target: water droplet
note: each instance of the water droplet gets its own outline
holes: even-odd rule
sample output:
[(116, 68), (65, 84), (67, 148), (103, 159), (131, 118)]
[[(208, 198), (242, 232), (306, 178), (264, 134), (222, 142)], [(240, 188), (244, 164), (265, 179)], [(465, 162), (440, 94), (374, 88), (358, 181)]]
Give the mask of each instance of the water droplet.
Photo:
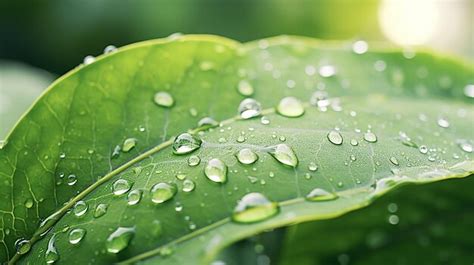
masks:
[(201, 160), (199, 156), (195, 155), (193, 155), (188, 158), (188, 165), (193, 167), (199, 165)]
[(78, 201), (74, 206), (74, 210), (73, 208), (74, 215), (78, 217), (82, 216), (87, 212), (88, 208), (88, 207), (87, 203), (81, 200), (82, 201)]
[(77, 183), (77, 179), (76, 175), (72, 174), (70, 174), (69, 176), (68, 174), (67, 180), (67, 184), (70, 186), (72, 186), (76, 184)]
[(260, 122), (261, 120), (261, 124), (266, 125), (270, 124), (270, 121), (268, 117), (264, 116), (262, 116)]
[(25, 200), (24, 205), (27, 209), (28, 207), (28, 209), (33, 207), (34, 203), (34, 201), (30, 198), (29, 198)]
[(239, 114), (242, 119), (247, 119), (258, 116), (261, 114), (261, 104), (257, 101), (251, 98), (247, 98), (243, 100), (242, 100), (239, 106), (238, 110)]
[(397, 166), (399, 165), (399, 163), (397, 159), (398, 158), (393, 157), (389, 157), (391, 158), (389, 159), (391, 163)]
[(306, 197), (306, 200), (311, 201), (327, 201), (337, 199), (338, 197), (336, 194), (332, 193), (320, 188), (315, 188), (311, 192), (310, 191)]
[(278, 145), (271, 147), (271, 149), (269, 152), (276, 160), (285, 165), (292, 167), (296, 167), (298, 163), (298, 160), (296, 155), (292, 149), (292, 148), (285, 144), (278, 144)]
[(355, 155), (350, 155), (350, 160), (352, 161), (356, 161), (356, 159)]
[(31, 244), (29, 240), (22, 239), (15, 241), (16, 250), (17, 254), (22, 255), (23, 255), (30, 251), (31, 247)]
[(381, 60), (377, 60), (374, 64), (374, 69), (379, 72), (383, 72), (386, 68), (386, 64), (385, 61)]
[(350, 144), (353, 146), (357, 146), (358, 145), (358, 141), (355, 139), (351, 139)]
[(282, 99), (281, 99), (277, 107), (277, 112), (282, 115), (286, 117), (298, 117), (304, 114), (305, 111), (303, 105), (300, 100), (294, 97), (286, 97)]
[(364, 132), (364, 140), (368, 142), (373, 143), (377, 142), (377, 137), (374, 133), (370, 132), (366, 132), (365, 134)]
[(427, 146), (423, 145), (422, 144), (419, 148), (420, 153), (424, 154), (428, 153), (428, 150)]
[(464, 89), (464, 93), (467, 97), (474, 98), (474, 84), (469, 84), (467, 85), (466, 85)]
[(6, 140), (0, 140), (0, 150), (4, 148), (6, 145), (8, 141)]
[(199, 68), (203, 71), (208, 71), (213, 69), (215, 65), (214, 64), (213, 62), (207, 61), (203, 61), (199, 64)]
[(182, 173), (178, 173), (177, 175), (176, 173), (176, 178), (179, 180), (184, 180), (186, 178), (186, 174)]
[(120, 145), (116, 145), (113, 151), (112, 150), (111, 158), (117, 158), (120, 154), (121, 149)]
[(205, 168), (205, 174), (208, 179), (214, 182), (221, 183), (225, 183), (227, 180), (227, 166), (220, 159), (214, 158), (210, 160), (209, 160)]
[(105, 47), (104, 50), (104, 54), (107, 54), (117, 51), (117, 47), (113, 45), (109, 45)]
[(84, 65), (88, 65), (94, 62), (95, 61), (95, 57), (90, 55), (89, 55), (87, 56), (83, 59), (83, 61)]
[(244, 148), (239, 151), (236, 156), (239, 162), (246, 165), (252, 164), (258, 160), (258, 158), (257, 154), (250, 149), (246, 148)]
[(103, 203), (101, 203), (97, 205), (94, 211), (93, 217), (98, 218), (106, 214), (108, 207), (108, 205)]
[(450, 125), (448, 120), (447, 122), (447, 120), (443, 118), (439, 118), (437, 122), (438, 125), (443, 128), (448, 128)]
[(241, 80), (238, 84), (238, 91), (241, 95), (246, 96), (250, 96), (254, 93), (254, 89), (252, 85), (246, 80)]
[(397, 225), (399, 222), (399, 217), (396, 215), (390, 215), (388, 219), (388, 222), (393, 225)]
[(318, 167), (314, 162), (310, 162), (308, 166), (308, 168), (309, 170), (315, 172), (313, 171), (317, 171)]
[(458, 142), (459, 147), (465, 152), (470, 153), (472, 153), (474, 151), (474, 147), (468, 142), (464, 140), (462, 140)]
[(153, 203), (159, 204), (163, 203), (173, 198), (177, 192), (177, 188), (175, 184), (170, 184), (162, 182), (161, 183), (155, 184), (151, 189), (151, 199)]
[(352, 46), (352, 49), (354, 53), (359, 54), (363, 54), (367, 52), (368, 50), (368, 43), (362, 40), (357, 40), (359, 41), (354, 42)]
[(55, 244), (55, 240), (56, 234), (53, 234), (49, 241), (48, 242), (48, 247), (45, 253), (45, 260), (47, 264), (52, 264), (56, 262), (59, 258), (59, 255), (54, 244)]
[(242, 197), (235, 208), (232, 215), (232, 220), (239, 223), (250, 223), (262, 221), (271, 217), (275, 215), (279, 212), (279, 208), (277, 203), (271, 201), (263, 195), (259, 193), (249, 193)]
[(69, 234), (69, 242), (74, 245), (79, 243), (84, 237), (86, 233), (86, 230), (81, 228), (76, 228), (72, 230), (71, 230)]
[(327, 137), (330, 142), (336, 145), (341, 145), (343, 142), (343, 138), (341, 134), (337, 131), (333, 130), (328, 133)]
[(123, 179), (117, 179), (113, 184), (112, 190), (113, 190), (114, 195), (121, 195), (129, 191), (131, 187), (130, 183), (127, 180)]
[(319, 68), (319, 75), (322, 77), (331, 77), (335, 75), (336, 73), (336, 68), (334, 66), (330, 65), (324, 65)]
[(159, 106), (167, 108), (172, 107), (174, 104), (174, 100), (172, 96), (167, 92), (163, 91), (159, 91), (161, 92), (157, 92), (154, 96), (154, 102)]
[(218, 122), (213, 119), (209, 117), (203, 117), (198, 123), (198, 127), (209, 128), (217, 127), (219, 124)]
[(118, 227), (115, 231), (110, 234), (107, 239), (106, 244), (107, 251), (110, 253), (118, 253), (124, 249), (128, 246), (135, 233), (135, 227)]
[(64, 159), (66, 156), (66, 154), (64, 153), (60, 153), (59, 157), (60, 159)]
[(178, 154), (179, 155), (183, 154), (187, 154), (196, 150), (201, 146), (202, 141), (196, 136), (192, 135), (188, 133), (181, 133), (174, 141), (173, 146), (174, 154)]
[(312, 75), (316, 74), (316, 68), (312, 65), (307, 65), (305, 68), (305, 73), (309, 76), (314, 76)]
[(184, 179), (182, 190), (185, 192), (190, 192), (194, 190), (195, 188), (195, 184), (192, 180), (186, 179), (185, 181)]
[(124, 140), (122, 147), (122, 151), (124, 152), (128, 152), (135, 147), (137, 143), (137, 139), (133, 138), (128, 138)]
[(142, 191), (138, 189), (135, 189), (129, 193), (127, 197), (128, 203), (128, 205), (135, 205), (139, 203), (141, 199), (142, 195)]

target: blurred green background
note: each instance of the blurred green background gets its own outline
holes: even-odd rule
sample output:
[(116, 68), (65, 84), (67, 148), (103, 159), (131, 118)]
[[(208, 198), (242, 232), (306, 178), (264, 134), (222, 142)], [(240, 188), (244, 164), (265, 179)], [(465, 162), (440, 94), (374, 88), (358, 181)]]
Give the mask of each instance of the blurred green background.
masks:
[[(362, 39), (371, 42), (394, 42), (399, 45), (422, 45), (456, 55), (472, 62), (474, 57), (474, 0), (239, 0), (97, 0), (54, 0), (46, 1), (0, 0), (0, 138), (4, 137), (13, 123), (45, 86), (57, 76), (62, 75), (82, 62), (84, 56), (101, 54), (105, 46), (112, 44), (118, 47), (139, 41), (164, 37), (177, 32), (185, 34), (217, 34), (243, 42), (281, 34), (300, 35), (323, 39), (353, 40)], [(39, 82), (16, 82), (12, 75), (19, 79), (28, 78)], [(14, 100), (20, 95), (28, 99), (18, 103)], [(30, 69), (30, 65), (53, 74)]]

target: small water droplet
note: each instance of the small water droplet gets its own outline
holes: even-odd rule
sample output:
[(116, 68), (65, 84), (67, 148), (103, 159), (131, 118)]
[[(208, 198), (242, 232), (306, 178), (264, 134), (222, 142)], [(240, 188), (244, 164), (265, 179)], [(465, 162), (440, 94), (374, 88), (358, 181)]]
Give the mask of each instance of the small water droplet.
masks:
[(238, 91), (241, 95), (246, 96), (250, 96), (254, 93), (254, 89), (252, 85), (246, 80), (241, 80), (238, 84)]
[(56, 262), (59, 258), (59, 255), (55, 246), (55, 240), (56, 234), (53, 234), (49, 241), (48, 242), (48, 247), (45, 253), (45, 260), (47, 264), (52, 264)]
[(258, 160), (258, 158), (257, 154), (250, 149), (248, 148), (243, 148), (245, 149), (241, 149), (236, 155), (237, 158), (240, 163), (247, 165), (252, 164)]
[(438, 125), (443, 128), (448, 128), (450, 125), (449, 121), (443, 118), (439, 118), (437, 122)]
[(6, 145), (8, 141), (6, 140), (0, 140), (0, 150), (4, 148)]
[(354, 42), (352, 46), (352, 49), (354, 53), (359, 54), (363, 54), (367, 52), (368, 50), (368, 43), (362, 40), (357, 40), (359, 41)]
[(227, 166), (221, 160), (217, 158), (212, 158), (214, 159), (209, 160), (205, 168), (205, 174), (208, 179), (214, 182), (219, 183), (225, 183), (227, 180)]
[(188, 165), (193, 167), (199, 165), (201, 160), (199, 156), (195, 155), (193, 155), (188, 158)]
[(364, 140), (368, 142), (373, 143), (377, 142), (377, 137), (374, 133), (370, 132), (366, 132), (365, 134), (364, 132)]
[(174, 100), (172, 96), (167, 92), (163, 91), (159, 91), (161, 92), (157, 92), (154, 96), (154, 101), (157, 105), (162, 107), (169, 108), (173, 106), (174, 104)]
[(88, 65), (94, 62), (95, 61), (95, 57), (90, 55), (89, 55), (85, 57), (84, 57), (83, 61), (84, 65)]
[(94, 211), (93, 217), (98, 218), (106, 214), (108, 207), (108, 205), (103, 203), (101, 203), (97, 205)]
[(270, 124), (270, 121), (268, 117), (264, 116), (262, 116), (260, 122), (261, 120), (261, 124), (266, 125)]
[(78, 244), (84, 237), (86, 233), (86, 230), (82, 228), (75, 228), (69, 232), (69, 242), (74, 245)]
[(119, 157), (121, 149), (121, 146), (120, 145), (116, 145), (112, 152), (111, 157), (111, 158), (115, 158)]
[(104, 54), (107, 54), (117, 51), (117, 47), (113, 45), (109, 45), (105, 47), (104, 50)]
[(220, 124), (212, 118), (208, 117), (203, 117), (198, 123), (198, 127), (209, 128), (217, 127)]
[(189, 134), (190, 133), (181, 133), (174, 141), (173, 146), (174, 154), (178, 154), (178, 155), (191, 153), (199, 148), (200, 148), (202, 141), (197, 136)]
[(277, 107), (277, 112), (283, 116), (288, 117), (298, 117), (304, 114), (305, 110), (303, 105), (300, 100), (294, 97), (286, 97), (282, 99), (281, 99)]
[(28, 209), (33, 207), (34, 203), (34, 201), (30, 198), (29, 198), (25, 200), (24, 205), (27, 209), (28, 207)]
[(428, 153), (428, 147), (425, 145), (421, 145), (420, 147), (419, 145), (419, 149), (420, 153), (424, 154)]
[(458, 142), (459, 147), (465, 152), (470, 153), (472, 153), (474, 151), (474, 147), (470, 143), (465, 140), (462, 140)]
[(335, 130), (333, 130), (328, 133), (327, 137), (330, 142), (336, 145), (341, 145), (343, 142), (343, 138), (341, 134), (337, 131)]
[(260, 193), (253, 192), (245, 195), (238, 203), (233, 212), (232, 216), (232, 220), (239, 223), (250, 223), (262, 221), (267, 219), (275, 215), (279, 212), (279, 208), (277, 203), (271, 201)]
[(314, 162), (310, 162), (308, 166), (308, 169), (313, 172), (316, 171), (317, 171), (318, 167)]
[(338, 197), (336, 194), (332, 193), (320, 188), (316, 188), (307, 194), (306, 199), (306, 200), (311, 201), (327, 201), (337, 199)]
[(190, 192), (194, 190), (195, 188), (195, 184), (192, 180), (186, 179), (185, 181), (184, 179), (182, 190), (185, 192)]
[(356, 156), (354, 155), (350, 155), (350, 160), (352, 161), (356, 161)]
[(30, 251), (31, 247), (31, 244), (29, 240), (24, 239), (20, 239), (15, 242), (16, 252), (17, 254), (22, 255), (23, 255)]
[(68, 174), (67, 180), (67, 184), (70, 186), (72, 186), (76, 184), (77, 183), (77, 179), (76, 175), (72, 174), (70, 174), (69, 176)]
[(141, 199), (142, 195), (142, 191), (138, 189), (135, 189), (129, 193), (127, 197), (128, 205), (135, 205), (139, 203)]
[(124, 152), (128, 152), (135, 147), (137, 143), (137, 139), (133, 138), (126, 138), (123, 143), (121, 151), (122, 150)]
[(322, 77), (331, 77), (335, 75), (336, 73), (336, 68), (332, 65), (324, 65), (319, 68), (319, 75)]
[(151, 199), (153, 203), (159, 204), (163, 203), (173, 198), (177, 192), (177, 188), (175, 184), (170, 184), (162, 182), (161, 183), (155, 184), (151, 189)]
[(388, 222), (393, 225), (397, 225), (399, 222), (399, 217), (396, 215), (390, 215), (388, 219)]
[(276, 160), (285, 165), (292, 167), (296, 167), (298, 163), (298, 160), (296, 155), (290, 146), (289, 146), (285, 144), (278, 144), (278, 145), (271, 147), (271, 148), (269, 152)]
[(258, 116), (261, 114), (261, 104), (257, 101), (255, 99), (249, 98), (245, 98), (247, 99), (242, 100), (239, 106), (238, 110), (239, 114), (242, 119), (247, 119)]
[(60, 159), (64, 159), (66, 156), (66, 154), (64, 153), (60, 153), (59, 157)]
[(469, 84), (464, 87), (464, 92), (465, 96), (469, 97), (470, 98), (474, 98), (474, 84)]
[(88, 210), (88, 206), (87, 203), (81, 200), (75, 203), (73, 211), (75, 216), (80, 217), (84, 215), (87, 211)]
[(389, 159), (391, 163), (397, 166), (399, 165), (399, 163), (397, 159), (398, 158), (391, 156), (393, 157), (389, 157), (391, 158)]
[(129, 191), (131, 187), (130, 183), (127, 180), (123, 179), (117, 179), (113, 184), (112, 190), (113, 190), (114, 195), (121, 195)]
[(112, 253), (118, 253), (124, 249), (128, 246), (135, 233), (135, 227), (118, 227), (117, 229), (108, 236), (106, 243), (107, 252)]
[(353, 146), (357, 146), (358, 145), (358, 141), (355, 139), (351, 139), (350, 144)]

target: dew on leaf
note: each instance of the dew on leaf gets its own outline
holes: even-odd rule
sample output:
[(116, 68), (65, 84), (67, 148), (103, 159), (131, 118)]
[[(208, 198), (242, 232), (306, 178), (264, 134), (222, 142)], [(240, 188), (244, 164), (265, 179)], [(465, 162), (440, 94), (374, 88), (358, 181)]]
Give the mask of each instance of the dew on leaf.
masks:
[(294, 97), (286, 97), (282, 99), (281, 99), (277, 107), (277, 112), (281, 115), (287, 117), (298, 117), (304, 114), (305, 110), (303, 105), (301, 101)]
[(350, 144), (353, 146), (357, 146), (358, 145), (358, 141), (355, 139), (351, 139)]
[(45, 253), (45, 258), (46, 264), (52, 264), (59, 260), (59, 255), (55, 246), (55, 239), (56, 235), (54, 233), (53, 235), (49, 240), (47, 249)]
[(89, 55), (85, 57), (84, 57), (83, 61), (84, 65), (88, 65), (94, 62), (95, 61), (95, 57), (90, 55)]
[(246, 80), (241, 80), (238, 84), (238, 91), (241, 95), (246, 96), (250, 96), (254, 93), (254, 89), (252, 85)]
[(109, 45), (104, 48), (104, 52), (102, 53), (107, 54), (117, 51), (117, 47), (113, 45)]
[(137, 143), (137, 139), (133, 138), (128, 138), (124, 140), (121, 150), (124, 152), (128, 152), (135, 147)]
[(173, 143), (173, 151), (174, 153), (179, 155), (183, 154), (187, 154), (196, 150), (201, 146), (202, 141), (197, 136), (189, 134), (190, 133), (183, 133), (176, 137)]
[(444, 118), (440, 118), (437, 120), (437, 124), (441, 127), (444, 128), (448, 128), (450, 125), (449, 121)]
[(30, 251), (31, 247), (31, 242), (28, 240), (24, 239), (20, 239), (15, 242), (16, 252), (17, 254), (22, 255), (23, 255)]
[(310, 102), (310, 104), (317, 107), (326, 107), (330, 105), (330, 101), (328, 98), (328, 93), (325, 91), (318, 91), (320, 90), (316, 91), (311, 95)]
[(111, 158), (116, 158), (120, 155), (121, 147), (120, 145), (116, 145), (113, 151), (112, 150)]
[(390, 157), (389, 161), (394, 165), (398, 166), (399, 164), (398, 159), (397, 158), (392, 156), (393, 157)]
[(88, 210), (88, 206), (87, 203), (81, 200), (75, 203), (73, 211), (75, 216), (80, 217), (84, 215), (87, 211)]
[(69, 240), (69, 244), (70, 243), (74, 245), (78, 244), (84, 237), (86, 233), (86, 230), (82, 228), (75, 228), (69, 232), (69, 237), (68, 235)]
[(368, 132), (364, 133), (364, 140), (368, 142), (373, 143), (377, 142), (377, 136), (372, 132)]
[(27, 209), (28, 207), (28, 209), (33, 207), (34, 203), (34, 201), (30, 198), (29, 198), (25, 200), (24, 205)]
[(243, 148), (245, 149), (241, 149), (236, 155), (237, 158), (240, 163), (247, 165), (252, 164), (258, 160), (258, 157), (256, 153), (250, 149), (248, 148)]
[(429, 153), (428, 152), (428, 147), (426, 145), (422, 145), (418, 148), (420, 152), (420, 153), (425, 154)]
[(77, 179), (76, 175), (72, 174), (70, 174), (69, 176), (68, 174), (67, 180), (67, 184), (70, 186), (72, 186), (76, 184), (77, 183)]
[(324, 65), (319, 68), (319, 75), (322, 77), (331, 77), (335, 75), (336, 73), (336, 68), (332, 65)]
[(270, 121), (268, 117), (264, 116), (262, 116), (260, 120), (261, 124), (266, 125), (270, 124)]
[(194, 190), (195, 188), (195, 183), (191, 180), (187, 179), (183, 181), (183, 185), (182, 190), (185, 192), (190, 192)]
[(165, 202), (173, 198), (177, 192), (177, 188), (175, 184), (170, 184), (162, 182), (156, 184), (152, 187), (150, 191), (151, 193), (151, 199), (153, 203), (160, 204)]
[(367, 52), (368, 50), (368, 44), (367, 42), (362, 40), (358, 40), (353, 43), (352, 48), (353, 52), (357, 54), (363, 54)]
[(164, 91), (159, 91), (161, 92), (157, 92), (154, 96), (154, 101), (157, 105), (162, 107), (169, 108), (173, 106), (174, 104), (174, 98), (169, 93)]
[(317, 171), (318, 167), (314, 162), (310, 162), (308, 166), (308, 169), (313, 172), (316, 171)]
[(462, 140), (458, 141), (458, 144), (462, 151), (463, 150), (464, 152), (471, 153), (474, 151), (474, 147), (470, 143), (465, 140)]
[(278, 145), (270, 147), (270, 149), (269, 153), (279, 162), (284, 165), (286, 165), (292, 167), (296, 167), (298, 163), (298, 160), (296, 155), (290, 146), (289, 146), (285, 144), (278, 144)]
[(308, 76), (312, 76), (316, 74), (316, 67), (315, 67), (312, 65), (307, 65), (305, 68), (305, 72)]
[(201, 160), (199, 156), (195, 155), (193, 155), (188, 158), (188, 165), (192, 167), (199, 165)]
[(129, 191), (131, 187), (131, 185), (128, 180), (122, 179), (117, 179), (113, 184), (112, 190), (114, 195), (121, 195)]
[(470, 98), (474, 98), (474, 84), (469, 84), (464, 87), (464, 95)]
[(207, 178), (212, 181), (218, 183), (225, 183), (227, 180), (227, 166), (221, 160), (217, 158), (212, 158), (214, 159), (209, 160), (206, 166), (205, 167), (204, 172)]
[(99, 203), (96, 207), (94, 211), (93, 217), (98, 218), (106, 214), (108, 207), (108, 205), (104, 203)]
[(328, 133), (327, 137), (330, 142), (336, 145), (341, 145), (343, 142), (343, 138), (341, 134), (337, 131), (335, 130), (333, 130)]
[(258, 116), (261, 114), (261, 105), (259, 102), (254, 99), (250, 98), (245, 98), (247, 99), (242, 100), (240, 104), (239, 105), (238, 112), (241, 118), (243, 119), (247, 119)]
[(135, 233), (135, 228), (133, 227), (118, 227), (116, 230), (109, 235), (106, 242), (106, 246), (107, 252), (112, 253), (118, 253), (124, 249), (128, 246)]
[(136, 190), (132, 190), (127, 196), (127, 201), (128, 205), (135, 205), (139, 203), (141, 199), (142, 195), (142, 191), (138, 189), (134, 189)]
[(179, 180), (184, 180), (186, 178), (186, 174), (181, 173), (177, 173), (179, 174), (176, 174), (176, 178)]
[(203, 117), (198, 123), (198, 127), (209, 128), (217, 127), (220, 124), (212, 118), (208, 117)]
[(275, 215), (279, 212), (279, 207), (277, 203), (271, 201), (266, 197), (260, 193), (255, 192), (247, 194), (241, 198), (234, 210), (232, 216), (232, 221), (240, 223), (252, 223), (262, 221), (267, 219)]
[(327, 201), (337, 199), (338, 197), (336, 194), (332, 193), (320, 188), (315, 188), (306, 195), (306, 200), (311, 201)]

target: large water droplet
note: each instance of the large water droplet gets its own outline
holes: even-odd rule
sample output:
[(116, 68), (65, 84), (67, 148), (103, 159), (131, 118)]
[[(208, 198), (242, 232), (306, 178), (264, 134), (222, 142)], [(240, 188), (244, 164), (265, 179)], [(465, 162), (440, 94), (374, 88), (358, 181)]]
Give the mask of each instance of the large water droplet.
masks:
[(130, 192), (127, 197), (128, 203), (128, 205), (135, 205), (139, 203), (141, 199), (142, 195), (142, 191), (137, 189)]
[(131, 187), (130, 183), (127, 180), (123, 179), (118, 179), (113, 183), (113, 187), (112, 187), (114, 195), (121, 195), (129, 191)]
[(300, 100), (294, 97), (286, 97), (282, 99), (281, 99), (277, 107), (277, 112), (282, 115), (286, 117), (298, 117), (304, 114), (305, 110), (303, 105)]
[(79, 217), (84, 215), (87, 211), (88, 210), (88, 206), (87, 203), (81, 200), (76, 203), (73, 210), (75, 216)]
[(465, 140), (460, 140), (458, 143), (459, 146), (464, 152), (471, 153), (474, 151), (474, 147), (470, 143)]
[(298, 163), (298, 160), (296, 155), (292, 149), (292, 148), (285, 144), (278, 144), (278, 145), (271, 147), (271, 149), (269, 153), (278, 161), (283, 164), (292, 167), (296, 167)]
[(245, 98), (247, 99), (242, 100), (239, 106), (238, 110), (239, 114), (242, 119), (247, 119), (258, 116), (261, 114), (261, 104), (257, 101), (255, 99), (249, 98)]
[(185, 192), (190, 192), (194, 190), (195, 188), (195, 183), (191, 180), (187, 179), (183, 181), (183, 185), (182, 190)]
[(30, 251), (31, 247), (31, 244), (29, 240), (22, 239), (15, 241), (15, 245), (17, 254), (22, 255), (23, 255)]
[(205, 174), (208, 179), (214, 182), (219, 183), (225, 183), (227, 180), (227, 167), (224, 163), (224, 162), (217, 158), (212, 158), (214, 159), (209, 160), (205, 168)]
[(174, 153), (179, 155), (184, 154), (188, 154), (188, 153), (192, 152), (200, 147), (202, 142), (197, 136), (192, 135), (188, 133), (182, 133), (174, 140), (173, 147)]
[(108, 207), (108, 205), (103, 203), (101, 203), (97, 205), (94, 211), (93, 217), (98, 218), (106, 214)]
[(121, 251), (126, 248), (129, 244), (135, 233), (135, 228), (133, 227), (118, 227), (115, 231), (111, 233), (107, 239), (106, 244), (107, 251), (110, 253), (117, 253)]
[(135, 147), (137, 143), (137, 139), (133, 138), (127, 138), (123, 143), (122, 147), (122, 151), (124, 152), (128, 152)]
[(154, 102), (159, 106), (167, 108), (172, 107), (174, 103), (174, 99), (173, 98), (168, 92), (160, 91), (162, 92), (157, 92), (154, 96)]
[(373, 143), (377, 142), (377, 137), (374, 133), (370, 132), (366, 132), (365, 134), (364, 132), (364, 140), (368, 142)]
[(238, 84), (238, 91), (241, 95), (246, 96), (250, 96), (254, 93), (254, 89), (252, 85), (246, 80), (241, 80)]
[(316, 188), (307, 194), (306, 199), (306, 200), (311, 201), (325, 201), (337, 199), (338, 197), (336, 194), (332, 193), (320, 188)]
[(82, 228), (75, 228), (69, 232), (69, 242), (74, 245), (79, 243), (84, 237), (86, 233), (86, 230)]
[(262, 221), (271, 217), (275, 215), (279, 212), (279, 208), (277, 203), (271, 201), (263, 195), (259, 193), (249, 193), (242, 197), (235, 208), (232, 215), (232, 220), (236, 222), (243, 223), (250, 223)]
[(48, 242), (48, 247), (45, 253), (45, 260), (47, 264), (52, 264), (56, 262), (59, 258), (59, 255), (55, 246), (55, 239), (56, 235), (54, 233), (53, 235)]
[(239, 162), (247, 165), (252, 164), (258, 160), (258, 158), (257, 154), (250, 149), (248, 148), (244, 148), (239, 151), (236, 156)]
[(443, 128), (448, 128), (450, 125), (449, 121), (443, 118), (439, 118), (437, 122), (438, 125)]
[(337, 131), (333, 130), (328, 133), (327, 137), (330, 142), (336, 145), (341, 145), (343, 142), (343, 138), (341, 134)]
[(175, 184), (170, 184), (162, 182), (161, 183), (155, 184), (151, 189), (151, 201), (157, 204), (163, 203), (169, 200), (174, 197), (174, 196), (177, 192), (177, 188)]

